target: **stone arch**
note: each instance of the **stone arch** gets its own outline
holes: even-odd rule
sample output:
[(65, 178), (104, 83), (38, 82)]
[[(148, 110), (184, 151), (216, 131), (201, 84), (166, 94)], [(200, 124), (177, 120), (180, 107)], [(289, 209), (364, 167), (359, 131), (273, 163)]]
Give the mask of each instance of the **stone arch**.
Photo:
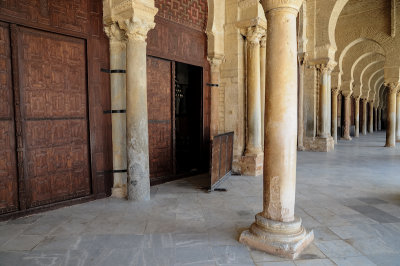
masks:
[(368, 56), (362, 58), (355, 67), (352, 76), (354, 80), (353, 84), (354, 86), (354, 94), (358, 96), (362, 96), (362, 79), (363, 75), (367, 69), (371, 66), (376, 63), (383, 62), (385, 61), (385, 57), (383, 54), (377, 53), (373, 53), (369, 55), (366, 55)]
[(368, 80), (368, 99), (373, 100), (375, 96), (374, 85), (375, 85), (375, 81), (381, 77), (383, 77), (383, 72), (384, 72), (383, 68), (377, 70), (371, 74)]
[(374, 88), (374, 94), (375, 92), (374, 99), (374, 103), (375, 107), (378, 107), (379, 105), (379, 100), (380, 100), (379, 96), (379, 92), (380, 88), (384, 81), (384, 77), (383, 75), (381, 76), (375, 81)]
[(369, 98), (369, 85), (370, 77), (375, 73), (383, 69), (385, 62), (386, 61), (380, 61), (372, 63), (371, 63), (365, 67), (362, 74), (360, 78), (361, 82), (361, 88), (363, 97), (368, 98)]

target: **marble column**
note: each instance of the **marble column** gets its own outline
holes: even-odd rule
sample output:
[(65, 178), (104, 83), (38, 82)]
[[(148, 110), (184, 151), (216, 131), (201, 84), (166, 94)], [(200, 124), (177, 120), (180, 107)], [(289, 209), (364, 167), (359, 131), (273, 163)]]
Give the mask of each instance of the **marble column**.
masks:
[[(126, 40), (124, 31), (120, 29), (116, 22), (111, 24), (112, 25), (105, 26), (105, 31), (110, 41), (109, 51), (110, 53), (110, 70), (115, 70), (110, 73), (111, 104), (112, 114), (111, 112), (112, 130), (113, 170), (122, 171), (127, 168), (126, 147), (126, 115), (124, 112), (126, 109), (126, 78), (125, 73), (121, 73), (126, 67)], [(113, 175), (112, 197), (121, 198), (126, 198), (127, 174), (124, 172), (115, 172)]]
[(305, 150), (304, 143), (304, 90), (304, 85), (305, 65), (306, 55), (307, 54), (303, 53), (302, 54), (298, 56), (299, 66), (299, 74), (298, 95), (298, 134), (297, 141), (298, 147), (297, 147), (299, 151)]
[(397, 93), (396, 100), (396, 142), (400, 142), (400, 93)]
[(352, 138), (350, 137), (351, 117), (351, 93), (345, 92), (344, 94), (343, 92), (344, 100), (344, 126), (343, 139), (346, 140), (351, 140)]
[(389, 83), (388, 85), (387, 83), (388, 88), (387, 103), (387, 113), (386, 140), (386, 147), (395, 147), (396, 143), (396, 104), (397, 98), (396, 96), (398, 88), (398, 84), (396, 83)]
[(360, 98), (361, 97), (357, 96), (355, 98), (355, 137), (359, 138), (360, 126), (360, 111), (359, 113), (360, 107)]
[(254, 248), (276, 255), (292, 258), (296, 258), (299, 254), (313, 239), (313, 232), (306, 231), (302, 225), (301, 218), (294, 216), (296, 179), (297, 113), (297, 58), (292, 55), (297, 55), (296, 24), (296, 17), (302, 1), (285, 1), (263, 0), (262, 3), (266, 12), (266, 17), (268, 22), (267, 45), (266, 105), (268, 106), (265, 111), (265, 142), (264, 173), (263, 177), (264, 183), (263, 211), (256, 215), (256, 219), (249, 229), (241, 233), (239, 241)]
[(223, 60), (223, 56), (213, 56), (208, 58), (210, 65), (210, 69), (211, 71), (210, 76), (211, 104), (210, 117), (211, 121), (210, 122), (210, 139), (213, 139), (214, 136), (219, 134), (219, 94), (220, 72), (220, 66)]
[(258, 26), (248, 27), (247, 34), (247, 130), (245, 156), (242, 159), (242, 173), (245, 175), (249, 175), (254, 176), (262, 174), (262, 163), (263, 155), (261, 137), (261, 107), (260, 72), (260, 40), (265, 30)]
[(147, 80), (146, 57), (146, 40), (148, 31), (155, 26), (154, 22), (144, 22), (140, 20), (127, 19), (120, 22), (119, 25), (125, 30), (128, 39), (127, 44), (126, 85), (126, 104), (127, 166), (128, 181), (127, 186), (127, 194), (128, 200), (139, 201), (150, 199), (149, 153), (148, 138), (148, 123), (147, 100)]
[(263, 148), (264, 146), (264, 131), (265, 111), (265, 91), (266, 71), (266, 37), (265, 35), (261, 37), (260, 48), (260, 91), (261, 111), (261, 142)]
[(373, 105), (373, 101), (370, 101), (369, 108), (369, 116), (368, 127), (368, 131), (369, 133), (373, 133), (374, 117)]
[(363, 117), (362, 122), (362, 134), (365, 135), (367, 134), (367, 99), (363, 98), (365, 99), (362, 99), (363, 108), (363, 112), (362, 117)]
[(338, 111), (337, 113), (338, 107), (337, 109), (338, 101), (338, 95), (339, 91), (337, 88), (333, 88), (332, 91), (332, 98), (331, 96), (332, 102), (331, 107), (332, 109), (331, 114), (332, 112), (331, 127), (331, 133), (334, 140), (335, 145), (336, 144), (338, 140), (337, 133), (337, 127), (338, 129), (337, 121), (337, 117)]

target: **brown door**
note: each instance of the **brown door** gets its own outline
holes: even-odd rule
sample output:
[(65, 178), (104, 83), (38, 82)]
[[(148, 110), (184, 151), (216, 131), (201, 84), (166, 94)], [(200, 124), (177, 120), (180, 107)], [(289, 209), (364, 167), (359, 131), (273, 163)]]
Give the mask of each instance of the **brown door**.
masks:
[(23, 161), (27, 208), (73, 198), (90, 194), (90, 180), (88, 128), (86, 66), (85, 42), (83, 40), (20, 27), (17, 31), (18, 53), (19, 90), (21, 105), (21, 121), (23, 137), (24, 157)]
[(13, 99), (11, 75), (10, 48), (10, 38), (8, 25), (0, 23), (0, 214), (16, 210), (18, 209), (18, 197), (17, 174), (15, 139), (15, 130), (13, 106)]
[(147, 100), (148, 110), (149, 148), (150, 178), (156, 178), (169, 176), (173, 173), (172, 124), (172, 106), (171, 102), (172, 96), (171, 92), (172, 76), (172, 67), (170, 61), (160, 59), (148, 56), (147, 59)]

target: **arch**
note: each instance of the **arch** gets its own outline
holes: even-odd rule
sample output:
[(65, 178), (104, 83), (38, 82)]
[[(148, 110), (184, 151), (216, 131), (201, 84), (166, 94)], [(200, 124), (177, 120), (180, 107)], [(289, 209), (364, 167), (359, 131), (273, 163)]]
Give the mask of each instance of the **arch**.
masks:
[(362, 83), (362, 76), (365, 71), (372, 65), (376, 63), (385, 61), (385, 57), (383, 54), (377, 53), (371, 53), (364, 57), (360, 58), (361, 59), (354, 67), (351, 74), (354, 86), (354, 94), (357, 96), (362, 96), (362, 89), (361, 91)]
[(381, 78), (379, 77), (383, 76), (383, 72), (384, 72), (383, 68), (377, 70), (371, 74), (368, 80), (368, 98), (372, 100), (373, 100), (375, 95), (374, 86), (375, 85), (374, 82), (375, 80)]
[(370, 78), (372, 75), (378, 71), (383, 70), (384, 62), (385, 61), (381, 61), (379, 62), (375, 62), (368, 65), (363, 72), (362, 76), (360, 77), (361, 81), (362, 93), (363, 96), (369, 98), (369, 89), (370, 91), (369, 84)]

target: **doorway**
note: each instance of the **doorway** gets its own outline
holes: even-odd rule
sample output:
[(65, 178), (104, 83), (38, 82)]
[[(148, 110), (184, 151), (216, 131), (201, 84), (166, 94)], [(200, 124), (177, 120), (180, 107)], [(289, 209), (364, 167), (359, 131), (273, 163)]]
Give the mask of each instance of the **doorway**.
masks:
[(195, 66), (177, 62), (175, 64), (175, 126), (176, 148), (176, 168), (177, 174), (192, 173), (197, 173), (201, 167), (201, 161), (202, 115), (202, 68)]

